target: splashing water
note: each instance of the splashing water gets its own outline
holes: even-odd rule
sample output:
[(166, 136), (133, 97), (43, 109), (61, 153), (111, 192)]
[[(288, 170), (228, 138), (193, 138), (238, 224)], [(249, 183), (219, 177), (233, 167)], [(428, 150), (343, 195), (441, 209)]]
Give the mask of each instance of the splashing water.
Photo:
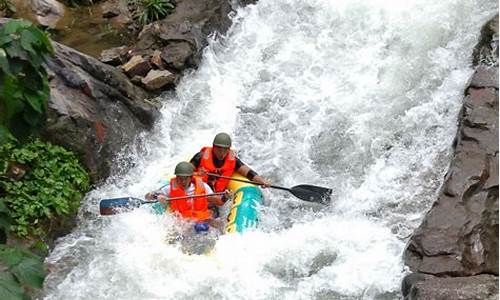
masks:
[[(124, 161), (132, 161), (134, 166), (124, 172), (118, 172), (105, 184), (88, 193), (80, 213), (79, 226), (69, 235), (60, 239), (47, 260), (52, 271), (46, 279), (43, 299), (398, 299), (400, 281), (405, 272), (401, 257), (407, 239), (433, 201), (448, 164), (464, 87), (471, 73), (470, 57), (482, 24), (498, 10), (496, 1), (432, 1), (428, 0), (394, 1), (262, 0), (239, 10), (227, 35), (211, 42), (204, 52), (202, 64), (198, 70), (184, 77), (174, 96), (164, 96), (163, 116), (152, 133), (145, 134), (135, 147), (126, 152)], [(326, 207), (301, 201), (285, 192), (269, 189), (264, 191), (266, 202), (260, 213), (260, 228), (249, 233), (220, 236), (211, 256), (184, 254), (177, 245), (165, 243), (165, 235), (180, 224), (171, 217), (152, 215), (146, 207), (109, 217), (98, 216), (99, 199), (129, 195), (138, 197), (160, 186), (177, 162), (188, 159), (203, 146), (210, 145), (214, 135), (221, 130), (230, 133), (243, 161), (276, 184), (287, 186), (304, 183), (334, 188), (332, 204)]]

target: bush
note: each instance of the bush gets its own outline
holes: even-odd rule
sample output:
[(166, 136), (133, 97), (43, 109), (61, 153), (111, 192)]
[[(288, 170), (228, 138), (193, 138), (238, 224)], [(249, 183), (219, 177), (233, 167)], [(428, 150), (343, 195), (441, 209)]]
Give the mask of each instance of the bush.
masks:
[(46, 34), (29, 22), (20, 20), (12, 20), (0, 27), (0, 144), (6, 142), (13, 137), (24, 139), (45, 125), (47, 105), (50, 90), (48, 84), (47, 73), (42, 65), (49, 55), (53, 55), (54, 51)]
[(133, 6), (138, 7), (134, 16), (140, 24), (145, 25), (157, 20), (162, 19), (175, 9), (175, 4), (170, 0), (129, 0)]
[(0, 147), (0, 194), (0, 203), (4, 202), (8, 208), (12, 222), (9, 230), (20, 237), (33, 236), (42, 237), (46, 234), (44, 226), (48, 224), (50, 218), (76, 213), (82, 196), (89, 189), (89, 180), (87, 172), (82, 168), (74, 154), (61, 147), (36, 140), (17, 148), (7, 143)]

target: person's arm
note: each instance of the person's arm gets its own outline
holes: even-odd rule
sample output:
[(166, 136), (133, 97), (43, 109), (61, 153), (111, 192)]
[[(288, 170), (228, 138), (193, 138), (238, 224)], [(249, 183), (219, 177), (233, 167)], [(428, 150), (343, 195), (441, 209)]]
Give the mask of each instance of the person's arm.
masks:
[[(210, 203), (216, 204), (214, 205), (220, 206), (224, 205), (226, 201), (232, 198), (232, 193), (228, 190), (226, 190), (224, 195), (218, 196), (220, 195), (208, 196), (207, 199)], [(214, 193), (212, 189), (208, 184), (204, 183), (205, 188), (205, 192), (206, 194), (210, 194)]]
[[(208, 202), (214, 204), (218, 206), (222, 206), (224, 203), (224, 202), (221, 198), (221, 196), (215, 195), (213, 196), (207, 196), (207, 198)], [(212, 194), (213, 192), (212, 188), (207, 184), (205, 183), (203, 183), (205, 188), (205, 194)]]
[(244, 176), (251, 181), (253, 181), (257, 183), (262, 184), (263, 187), (269, 187), (272, 183), (259, 175), (254, 171), (244, 164), (243, 164), (235, 171), (238, 173), (243, 176)]
[(155, 190), (151, 192), (149, 192), (145, 195), (145, 199), (150, 201), (153, 200), (158, 200), (163, 203), (167, 202), (165, 200), (169, 194), (170, 192), (170, 182), (167, 182), (164, 186), (157, 190)]
[(190, 162), (195, 168), (195, 169), (199, 167), (201, 160), (202, 153), (200, 152), (197, 153), (191, 158)]
[(200, 151), (191, 158), (190, 163), (194, 166), (195, 170), (195, 175), (200, 176), (206, 176), (206, 171), (204, 168), (200, 168), (201, 160), (202, 156), (202, 152)]

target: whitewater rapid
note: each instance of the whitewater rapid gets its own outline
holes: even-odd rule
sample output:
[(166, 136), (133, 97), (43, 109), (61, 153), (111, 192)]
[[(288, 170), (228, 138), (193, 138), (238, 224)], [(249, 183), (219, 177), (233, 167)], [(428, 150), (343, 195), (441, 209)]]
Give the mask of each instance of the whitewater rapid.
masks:
[[(112, 177), (87, 195), (80, 211), (78, 226), (71, 234), (60, 239), (46, 261), (51, 270), (44, 287), (42, 299), (400, 299), (400, 282), (406, 271), (401, 258), (405, 243), (433, 201), (449, 162), (465, 85), (471, 74), (471, 54), (483, 23), (498, 11), (498, 2), (490, 0), (446, 1), (420, 0), (398, 1), (260, 0), (255, 5), (239, 8), (226, 35), (211, 40), (204, 52), (201, 66), (183, 78), (173, 95), (163, 95), (162, 116), (151, 133), (144, 133), (137, 142), (122, 153)], [(145, 192), (158, 188), (179, 161), (188, 159), (202, 147), (211, 144), (214, 135), (222, 130), (230, 133), (241, 158), (260, 174), (279, 185), (288, 186), (304, 183), (334, 188), (331, 205), (323, 206), (302, 201), (285, 192), (268, 189), (264, 191), (265, 203), (260, 212), (260, 226), (256, 231), (219, 237), (212, 255), (186, 255), (178, 247), (165, 242), (165, 236), (179, 224), (172, 217), (153, 215), (145, 208), (113, 216), (98, 216), (99, 199), (126, 196), (142, 197)]]

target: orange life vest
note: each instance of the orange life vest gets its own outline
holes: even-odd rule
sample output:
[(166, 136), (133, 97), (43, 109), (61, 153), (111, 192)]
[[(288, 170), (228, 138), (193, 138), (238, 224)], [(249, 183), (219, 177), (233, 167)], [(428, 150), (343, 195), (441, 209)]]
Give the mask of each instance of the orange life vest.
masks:
[[(216, 168), (213, 162), (213, 158), (212, 147), (205, 147), (201, 149), (201, 154), (202, 152), (200, 163), (196, 171), (198, 171), (202, 168), (209, 173), (214, 173), (225, 176), (229, 177), (233, 174), (236, 164), (236, 152), (231, 149), (227, 155), (222, 166), (220, 168)], [(210, 183), (212, 186), (215, 192), (221, 192), (225, 190), (229, 182), (229, 179), (220, 178), (216, 178), (213, 183)], [(208, 183), (208, 176), (203, 176), (202, 178), (204, 182)]]
[[(174, 200), (170, 200), (170, 207), (172, 211), (180, 214), (183, 218), (192, 219), (196, 221), (203, 221), (211, 218), (211, 212), (208, 208), (208, 202), (207, 197), (197, 197), (193, 198)], [(183, 197), (188, 196), (186, 192), (177, 182), (177, 177), (175, 177), (170, 180), (170, 190), (169, 197)], [(193, 177), (194, 189), (194, 195), (202, 195), (207, 194), (201, 178), (199, 177)]]

